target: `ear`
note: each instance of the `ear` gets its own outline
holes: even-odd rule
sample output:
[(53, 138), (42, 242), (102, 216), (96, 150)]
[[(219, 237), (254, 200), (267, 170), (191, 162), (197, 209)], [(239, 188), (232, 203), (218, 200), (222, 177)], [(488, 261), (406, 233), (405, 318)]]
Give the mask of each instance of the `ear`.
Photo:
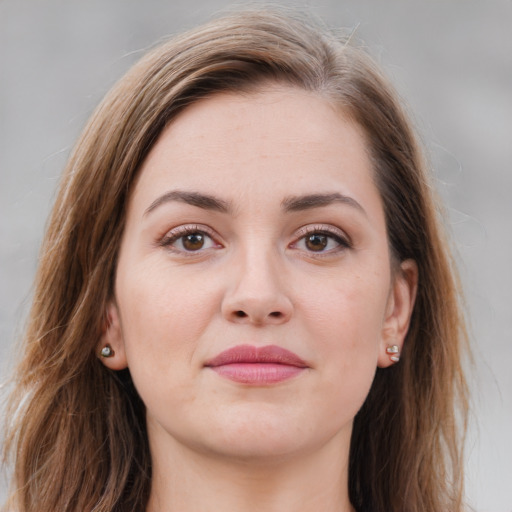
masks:
[[(106, 317), (99, 343), (96, 349), (96, 353), (103, 364), (108, 368), (112, 370), (121, 370), (127, 368), (127, 363), (125, 351), (124, 342), (120, 319), (117, 305), (112, 300), (107, 307)], [(105, 357), (101, 354), (102, 350), (108, 346), (112, 351), (112, 355)]]
[[(378, 367), (385, 368), (395, 363), (391, 356), (399, 356), (408, 330), (416, 296), (418, 280), (418, 269), (415, 261), (411, 260), (404, 260), (395, 274), (390, 292), (386, 309), (386, 314), (383, 326), (379, 350)], [(389, 353), (385, 350), (396, 345), (400, 353)]]

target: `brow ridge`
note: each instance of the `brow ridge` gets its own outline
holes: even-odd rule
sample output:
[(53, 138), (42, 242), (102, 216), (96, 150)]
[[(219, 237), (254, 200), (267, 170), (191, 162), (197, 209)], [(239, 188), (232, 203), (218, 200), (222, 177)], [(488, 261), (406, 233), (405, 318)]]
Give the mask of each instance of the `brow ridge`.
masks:
[(333, 193), (318, 193), (299, 196), (291, 196), (284, 199), (281, 204), (283, 209), (287, 212), (294, 212), (327, 206), (334, 203), (341, 203), (355, 208), (366, 215), (366, 213), (364, 209), (358, 201), (351, 197), (340, 193), (335, 192)]
[(217, 211), (223, 213), (228, 213), (231, 209), (230, 204), (223, 200), (215, 197), (211, 195), (193, 191), (172, 190), (163, 194), (153, 201), (149, 207), (145, 210), (144, 215), (148, 214), (163, 204), (174, 201), (186, 203), (203, 209)]

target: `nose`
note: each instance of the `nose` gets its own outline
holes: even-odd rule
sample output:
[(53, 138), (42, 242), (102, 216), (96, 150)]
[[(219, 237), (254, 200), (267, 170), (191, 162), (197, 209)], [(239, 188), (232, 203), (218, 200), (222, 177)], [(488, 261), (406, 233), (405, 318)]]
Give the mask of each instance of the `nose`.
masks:
[(222, 314), (228, 321), (237, 323), (257, 325), (257, 326), (286, 323), (291, 317), (293, 312), (293, 304), (282, 282), (284, 275), (276, 261), (264, 254), (249, 256), (239, 265), (234, 265), (231, 270), (229, 285), (222, 302)]

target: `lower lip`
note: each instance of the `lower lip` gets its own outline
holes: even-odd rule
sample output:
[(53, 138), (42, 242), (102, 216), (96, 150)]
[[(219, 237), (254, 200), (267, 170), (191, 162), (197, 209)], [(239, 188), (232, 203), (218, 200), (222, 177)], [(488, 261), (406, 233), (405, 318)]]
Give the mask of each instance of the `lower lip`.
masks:
[(282, 364), (268, 363), (235, 363), (211, 367), (210, 368), (218, 374), (223, 377), (233, 381), (246, 384), (259, 385), (272, 384), (281, 382), (287, 380), (296, 376), (305, 370), (305, 368)]

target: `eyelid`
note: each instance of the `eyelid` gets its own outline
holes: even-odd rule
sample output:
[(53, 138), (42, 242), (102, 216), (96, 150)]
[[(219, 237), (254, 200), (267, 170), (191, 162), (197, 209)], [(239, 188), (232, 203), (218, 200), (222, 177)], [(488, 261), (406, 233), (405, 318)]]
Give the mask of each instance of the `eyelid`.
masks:
[(309, 224), (298, 229), (295, 235), (295, 240), (290, 245), (291, 248), (295, 248), (298, 243), (308, 235), (317, 234), (323, 234), (332, 237), (340, 246), (336, 249), (323, 252), (317, 252), (311, 251), (311, 254), (317, 257), (322, 257), (327, 256), (345, 249), (352, 248), (353, 246), (351, 239), (344, 231), (337, 227), (329, 224)]
[(308, 235), (320, 232), (329, 235), (340, 238), (347, 244), (352, 245), (350, 238), (345, 231), (335, 226), (328, 224), (309, 224), (298, 229), (296, 233), (296, 238), (301, 238)]
[(186, 224), (184, 225), (180, 225), (167, 231), (158, 241), (158, 245), (173, 251), (189, 255), (196, 253), (204, 252), (207, 249), (196, 251), (183, 251), (173, 247), (171, 244), (188, 234), (195, 233), (203, 233), (209, 237), (219, 248), (223, 245), (218, 241), (219, 237), (212, 229), (205, 225), (201, 224)]
[[(161, 246), (174, 252), (190, 256), (201, 253), (213, 248), (217, 249), (223, 247), (223, 243), (219, 241), (219, 235), (212, 229), (206, 225), (195, 223), (180, 225), (166, 231), (164, 235), (157, 240), (157, 245)], [(294, 249), (300, 241), (309, 235), (316, 234), (322, 234), (332, 238), (339, 244), (339, 247), (324, 252), (320, 251), (316, 253), (313, 251), (309, 252), (316, 257), (328, 256), (353, 246), (349, 236), (342, 230), (335, 226), (328, 224), (309, 224), (298, 229), (294, 236), (294, 241), (288, 245), (290, 248)], [(216, 247), (212, 247), (195, 251), (191, 251), (181, 250), (172, 246), (172, 244), (188, 234), (200, 232), (206, 235), (212, 240)]]

